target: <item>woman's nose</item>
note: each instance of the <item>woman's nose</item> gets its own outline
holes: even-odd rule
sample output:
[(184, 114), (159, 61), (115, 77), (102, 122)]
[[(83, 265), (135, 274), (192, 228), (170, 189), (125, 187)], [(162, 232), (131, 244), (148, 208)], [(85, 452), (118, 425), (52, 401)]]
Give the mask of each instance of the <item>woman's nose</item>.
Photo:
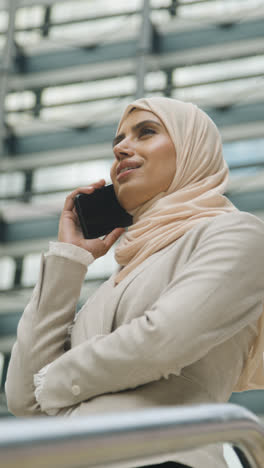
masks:
[(135, 153), (131, 145), (128, 141), (122, 140), (121, 142), (116, 145), (115, 146), (113, 150), (115, 155), (118, 160), (124, 159), (124, 158), (133, 156)]

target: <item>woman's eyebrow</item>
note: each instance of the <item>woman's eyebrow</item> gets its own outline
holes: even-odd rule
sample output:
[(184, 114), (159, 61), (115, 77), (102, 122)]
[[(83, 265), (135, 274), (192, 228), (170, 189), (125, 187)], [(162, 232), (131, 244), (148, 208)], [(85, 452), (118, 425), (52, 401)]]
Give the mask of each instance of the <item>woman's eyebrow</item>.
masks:
[[(132, 127), (132, 131), (134, 132), (142, 127), (147, 124), (154, 124), (161, 127), (163, 126), (158, 122), (150, 119), (146, 120), (145, 120), (138, 123)], [(113, 140), (112, 146), (115, 147), (114, 146), (125, 138), (125, 133), (120, 133), (122, 134), (117, 135)]]

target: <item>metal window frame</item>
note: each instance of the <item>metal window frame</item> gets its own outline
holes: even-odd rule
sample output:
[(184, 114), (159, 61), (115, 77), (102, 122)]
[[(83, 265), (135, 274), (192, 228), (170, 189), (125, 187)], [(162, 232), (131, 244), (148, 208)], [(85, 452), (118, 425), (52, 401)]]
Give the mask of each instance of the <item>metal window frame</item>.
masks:
[(10, 0), (8, 7), (8, 26), (2, 62), (1, 63), (2, 68), (1, 73), (0, 100), (0, 158), (3, 153), (3, 141), (5, 137), (5, 100), (8, 89), (9, 74), (11, 69), (13, 58), (14, 42), (15, 22), (18, 0)]

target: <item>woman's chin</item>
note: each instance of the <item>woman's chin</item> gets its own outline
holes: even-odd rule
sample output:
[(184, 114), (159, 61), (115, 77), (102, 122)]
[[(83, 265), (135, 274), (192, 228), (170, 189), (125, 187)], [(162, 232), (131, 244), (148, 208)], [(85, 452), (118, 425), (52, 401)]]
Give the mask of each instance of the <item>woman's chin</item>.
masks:
[(119, 190), (118, 194), (118, 198), (119, 202), (124, 209), (129, 212), (132, 211), (142, 204), (145, 201), (141, 201), (136, 190), (131, 188), (130, 190), (123, 187)]
[(140, 205), (132, 201), (132, 199), (128, 200), (128, 199), (124, 200), (119, 200), (119, 201), (121, 205), (127, 212), (131, 214), (131, 213)]
[(147, 194), (145, 186), (141, 187), (134, 185), (134, 186), (126, 184), (126, 186), (124, 185), (119, 187), (118, 194), (117, 196), (120, 204), (129, 213), (138, 208), (145, 203), (151, 199), (157, 193), (151, 194)]
[(129, 212), (134, 210), (143, 204), (151, 198), (148, 193), (151, 190), (146, 190), (146, 180), (132, 180), (132, 178), (125, 182), (118, 184), (116, 192), (119, 202), (124, 209)]

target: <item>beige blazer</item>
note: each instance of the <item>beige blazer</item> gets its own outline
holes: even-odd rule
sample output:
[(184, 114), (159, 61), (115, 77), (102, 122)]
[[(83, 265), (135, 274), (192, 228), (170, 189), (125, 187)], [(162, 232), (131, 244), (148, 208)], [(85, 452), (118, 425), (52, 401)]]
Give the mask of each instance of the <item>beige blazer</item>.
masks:
[[(30, 302), (26, 308), (18, 326), (17, 339), (13, 349), (6, 384), (6, 391), (9, 410), (17, 416), (39, 415), (53, 409), (56, 414), (70, 416), (130, 410), (151, 407), (228, 401), (238, 379), (257, 331), (256, 323), (261, 313), (264, 293), (264, 223), (252, 214), (237, 211), (202, 221), (171, 245), (149, 257), (115, 287), (113, 275), (87, 300), (74, 321), (75, 311), (86, 269), (81, 263), (56, 255), (43, 257), (39, 279)], [(195, 468), (226, 467), (218, 446), (182, 453), (174, 458)], [(52, 363), (48, 369), (41, 394), (41, 410), (35, 399), (33, 377), (46, 363)], [(68, 328), (73, 322), (70, 351), (64, 351)]]

